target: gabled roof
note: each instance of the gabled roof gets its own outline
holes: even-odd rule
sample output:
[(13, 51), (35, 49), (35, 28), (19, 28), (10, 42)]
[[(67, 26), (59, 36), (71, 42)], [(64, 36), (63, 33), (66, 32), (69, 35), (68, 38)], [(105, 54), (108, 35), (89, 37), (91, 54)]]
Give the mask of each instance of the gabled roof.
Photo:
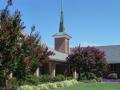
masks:
[(62, 53), (53, 49), (50, 48), (48, 49), (52, 51), (56, 54), (53, 56), (49, 56), (50, 60), (52, 61), (65, 62), (66, 62), (66, 58), (68, 55), (64, 53)]
[(108, 63), (120, 63), (120, 45), (111, 45), (109, 46), (97, 46), (98, 49), (99, 47), (99, 49), (104, 51), (106, 54), (106, 56)]

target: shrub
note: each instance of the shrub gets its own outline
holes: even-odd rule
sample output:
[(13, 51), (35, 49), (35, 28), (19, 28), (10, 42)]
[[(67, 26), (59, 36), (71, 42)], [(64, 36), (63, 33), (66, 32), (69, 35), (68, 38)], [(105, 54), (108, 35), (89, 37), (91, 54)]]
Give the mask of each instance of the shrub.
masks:
[(109, 79), (117, 79), (118, 77), (117, 73), (110, 73), (108, 76)]
[(53, 89), (57, 88), (57, 87), (56, 83), (49, 83), (46, 85), (50, 88), (48, 89)]
[(98, 78), (96, 78), (97, 83), (98, 82), (102, 82), (103, 79), (100, 77)]
[(56, 82), (57, 87), (64, 87), (64, 83), (58, 82)]
[[(25, 77), (24, 81), (23, 79), (19, 80), (18, 80), (15, 78), (14, 77), (11, 81), (13, 82), (11, 82), (14, 88), (19, 86), (22, 85), (37, 85), (46, 83), (50, 83), (63, 81), (67, 80), (68, 79), (64, 77), (66, 76), (61, 75), (57, 75), (57, 76), (53, 78), (53, 77), (50, 76), (52, 75), (42, 75), (39, 77), (32, 75), (27, 75), (29, 76)], [(60, 84), (60, 87), (64, 85), (57, 83), (58, 87)], [(73, 77), (68, 77), (69, 80), (73, 79), (71, 78)], [(50, 84), (50, 85), (51, 85), (52, 84)]]
[(72, 80), (74, 78), (71, 76), (66, 77), (67, 80)]
[(62, 87), (66, 87), (77, 84), (79, 82), (76, 80), (67, 80), (65, 81), (64, 81), (52, 83), (41, 84), (36, 86), (24, 85), (19, 88), (19, 90), (52, 90), (56, 88)]
[(53, 78), (53, 79), (54, 82), (58, 81), (62, 81), (66, 80), (65, 76), (63, 75), (57, 75), (57, 76)]
[(80, 79), (83, 80), (88, 80), (97, 79), (96, 75), (93, 73), (87, 72), (82, 73), (80, 75)]
[(43, 84), (36, 86), (40, 89), (38, 90), (49, 90), (49, 86), (48, 88), (47, 84)]
[(52, 75), (41, 75), (39, 78), (39, 82), (43, 83), (50, 82), (54, 82), (67, 80), (66, 79), (64, 75), (57, 75), (57, 76), (53, 78), (53, 77), (50, 76)]
[(23, 85), (25, 86), (22, 86), (18, 89), (23, 90), (33, 90), (33, 86), (27, 85)]
[(41, 75), (39, 78), (39, 82), (44, 83), (48, 82), (52, 82), (53, 81), (53, 77), (52, 79), (51, 75)]
[(20, 83), (16, 78), (12, 78), (10, 81), (10, 82), (12, 86), (12, 90), (17, 90), (18, 87), (19, 89)]
[(24, 84), (33, 85), (38, 85), (39, 83), (39, 77), (38, 77), (34, 75), (28, 75), (25, 80), (24, 83)]

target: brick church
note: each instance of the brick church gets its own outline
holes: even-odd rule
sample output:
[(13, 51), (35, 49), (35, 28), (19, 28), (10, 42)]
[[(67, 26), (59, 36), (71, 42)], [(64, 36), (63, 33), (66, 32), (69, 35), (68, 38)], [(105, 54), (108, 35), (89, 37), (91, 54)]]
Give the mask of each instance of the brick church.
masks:
[[(64, 26), (64, 20), (63, 9), (61, 9), (61, 15), (60, 19), (59, 32), (53, 35), (54, 39), (54, 49), (50, 48), (48, 49), (54, 51), (55, 55), (53, 56), (48, 57), (50, 58), (50, 62), (52, 62), (46, 65), (44, 66), (46, 67), (39, 68), (37, 69), (36, 73), (39, 77), (39, 74), (44, 74), (48, 72), (50, 72), (51, 76), (54, 77), (55, 77), (56, 74), (64, 74), (64, 73), (66, 69), (66, 57), (69, 56), (67, 55), (72, 53), (70, 48), (69, 45), (69, 41), (72, 37), (68, 35), (65, 31)], [(120, 45), (110, 45), (108, 46), (99, 46), (95, 47), (98, 48), (106, 53), (107, 62), (109, 63), (111, 68), (111, 72), (119, 73), (118, 74), (120, 77)]]

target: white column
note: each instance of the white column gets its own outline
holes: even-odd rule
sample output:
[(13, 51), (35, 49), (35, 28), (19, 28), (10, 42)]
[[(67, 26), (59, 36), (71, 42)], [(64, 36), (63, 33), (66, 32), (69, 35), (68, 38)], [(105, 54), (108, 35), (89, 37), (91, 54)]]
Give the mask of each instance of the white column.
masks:
[(11, 71), (8, 76), (8, 79), (12, 79), (13, 77), (13, 73)]
[(39, 76), (39, 66), (36, 70), (35, 74), (38, 78)]
[(76, 68), (73, 73), (73, 78), (75, 79), (79, 78), (78, 77), (76, 70)]

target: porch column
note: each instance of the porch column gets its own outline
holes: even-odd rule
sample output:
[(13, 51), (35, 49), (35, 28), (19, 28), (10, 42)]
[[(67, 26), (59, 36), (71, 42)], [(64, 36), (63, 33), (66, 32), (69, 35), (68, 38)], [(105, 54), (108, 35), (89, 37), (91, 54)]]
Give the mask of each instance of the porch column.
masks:
[(78, 73), (76, 71), (76, 67), (75, 70), (73, 72), (73, 77), (74, 79), (78, 79)]
[(35, 74), (38, 78), (39, 76), (39, 67), (37, 67)]
[(12, 79), (13, 78), (13, 74), (10, 70), (9, 76), (8, 74), (8, 79)]
[(56, 71), (56, 63), (55, 62), (51, 62), (49, 65), (50, 73), (52, 77), (55, 77)]

